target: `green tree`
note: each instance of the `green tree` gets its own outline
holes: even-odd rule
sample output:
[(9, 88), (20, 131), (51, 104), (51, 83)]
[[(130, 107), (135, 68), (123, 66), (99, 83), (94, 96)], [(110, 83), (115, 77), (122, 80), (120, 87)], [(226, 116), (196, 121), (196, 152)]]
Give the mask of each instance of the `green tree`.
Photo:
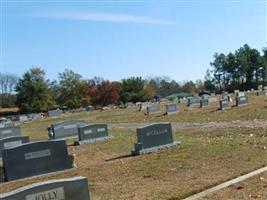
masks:
[(140, 77), (130, 77), (132, 78), (123, 79), (121, 82), (120, 100), (124, 103), (129, 102), (135, 102), (133, 103), (140, 101), (146, 101), (148, 97), (148, 95), (144, 88), (144, 83), (145, 81)]
[(79, 74), (75, 73), (72, 70), (66, 69), (63, 71), (65, 72), (59, 73), (59, 78), (58, 91), (59, 91), (57, 99), (57, 103), (61, 106), (66, 106), (69, 108), (76, 108), (90, 104), (89, 103), (89, 99), (86, 95), (86, 82), (81, 79), (83, 77)]
[(16, 86), (15, 90), (17, 93), (17, 98), (16, 103), (19, 108), (20, 108), (21, 112), (25, 113), (36, 112), (47, 111), (49, 107), (53, 105), (54, 103), (53, 99), (50, 93), (49, 86), (49, 82), (50, 81), (45, 78), (45, 71), (39, 68), (31, 68), (30, 70), (25, 73)]

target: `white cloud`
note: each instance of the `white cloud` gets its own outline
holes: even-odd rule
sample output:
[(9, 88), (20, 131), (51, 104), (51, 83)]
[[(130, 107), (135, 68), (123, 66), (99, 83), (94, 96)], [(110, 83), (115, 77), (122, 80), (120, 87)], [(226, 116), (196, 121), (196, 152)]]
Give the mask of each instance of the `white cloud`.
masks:
[(90, 21), (104, 22), (123, 23), (135, 23), (142, 24), (161, 25), (174, 25), (174, 23), (170, 21), (162, 19), (153, 18), (145, 16), (134, 15), (122, 14), (100, 13), (88, 12), (55, 12), (57, 13), (36, 14), (33, 15), (33, 17), (44, 18), (58, 19), (69, 20)]

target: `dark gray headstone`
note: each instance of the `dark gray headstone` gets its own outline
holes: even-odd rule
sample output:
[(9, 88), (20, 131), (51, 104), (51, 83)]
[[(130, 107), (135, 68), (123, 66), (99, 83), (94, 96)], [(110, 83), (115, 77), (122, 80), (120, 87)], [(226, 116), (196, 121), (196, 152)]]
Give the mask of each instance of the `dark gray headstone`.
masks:
[(229, 104), (228, 99), (221, 99), (220, 102), (220, 110), (224, 110), (228, 108), (228, 102)]
[(82, 144), (93, 143), (98, 141), (102, 141), (106, 140), (111, 139), (108, 134), (108, 128), (106, 124), (92, 124), (94, 125), (89, 125), (81, 127), (78, 128), (78, 131), (79, 141), (77, 142), (74, 143), (80, 145)]
[(240, 106), (248, 104), (248, 97), (246, 96), (239, 96), (241, 97), (236, 97), (236, 106)]
[(199, 106), (200, 105), (200, 101), (199, 97), (189, 97), (188, 100), (187, 106), (191, 107), (195, 106)]
[(62, 115), (63, 111), (62, 113), (62, 110), (58, 109), (54, 110), (49, 110), (48, 112), (48, 116), (51, 117), (56, 117)]
[(88, 182), (86, 177), (75, 177), (73, 178), (53, 180), (32, 184), (4, 194), (0, 194), (0, 199), (3, 200), (90, 200), (90, 195), (88, 189)]
[(67, 121), (61, 122), (54, 124), (53, 124), (49, 127), (48, 128), (48, 135), (50, 139), (64, 139), (70, 137), (77, 137), (78, 135), (78, 127), (81, 127), (86, 125), (86, 122), (83, 120), (74, 120), (70, 121)]
[(205, 107), (209, 105), (209, 99), (205, 99), (207, 98), (203, 99), (200, 99), (200, 108)]
[(4, 148), (8, 148), (20, 145), (26, 143), (30, 142), (29, 141), (29, 137), (27, 136), (11, 136), (13, 137), (9, 137), (1, 139), (0, 140), (0, 158), (2, 158), (2, 151)]
[(140, 128), (137, 128), (137, 143), (135, 143), (135, 148), (132, 152), (133, 155), (139, 155), (141, 154), (153, 152), (161, 149), (170, 148), (180, 144), (180, 142), (174, 142), (172, 132), (171, 124), (169, 123), (156, 123), (158, 124), (154, 124)]
[(147, 107), (147, 114), (155, 114), (160, 112), (159, 104), (155, 103), (156, 104), (153, 104)]
[(20, 127), (18, 126), (7, 126), (9, 127), (4, 127), (0, 128), (0, 139), (7, 137), (16, 136), (21, 136), (21, 134)]
[(4, 175), (5, 181), (9, 181), (43, 174), (64, 170), (72, 168), (72, 161), (68, 154), (66, 143), (64, 140), (58, 140), (54, 141), (48, 141), (32, 142), (13, 147), (11, 148), (3, 149), (2, 154), (4, 171)]
[(167, 115), (176, 114), (178, 112), (176, 104), (172, 103), (174, 104), (167, 104), (166, 107), (166, 113)]

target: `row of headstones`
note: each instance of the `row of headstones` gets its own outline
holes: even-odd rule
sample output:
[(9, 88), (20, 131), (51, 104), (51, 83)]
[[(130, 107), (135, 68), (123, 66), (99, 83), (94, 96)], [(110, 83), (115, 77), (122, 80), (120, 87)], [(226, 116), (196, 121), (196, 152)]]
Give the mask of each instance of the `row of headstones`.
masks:
[[(239, 90), (235, 90), (234, 92), (235, 96), (235, 105), (236, 107), (243, 106), (248, 104), (248, 96), (245, 95), (245, 92), (240, 92)], [(222, 94), (222, 98), (220, 100), (220, 110), (224, 110), (228, 108), (230, 108), (230, 96), (227, 91)]]
[[(3, 177), (1, 177), (3, 181), (9, 181), (55, 172), (70, 169), (73, 167), (73, 157), (68, 154), (67, 146), (65, 140), (50, 140), (46, 141), (30, 142), (20, 144), (15, 144), (15, 146), (10, 146), (2, 149), (2, 156), (4, 172)], [(140, 128), (137, 128), (137, 141), (134, 146), (134, 150), (132, 151), (132, 155), (138, 155), (172, 147), (176, 146), (181, 143), (173, 141), (172, 129), (170, 123), (157, 123), (159, 124), (154, 124)]]
[(260, 85), (259, 84), (258, 89), (256, 94), (258, 95), (256, 96), (267, 95), (267, 86)]

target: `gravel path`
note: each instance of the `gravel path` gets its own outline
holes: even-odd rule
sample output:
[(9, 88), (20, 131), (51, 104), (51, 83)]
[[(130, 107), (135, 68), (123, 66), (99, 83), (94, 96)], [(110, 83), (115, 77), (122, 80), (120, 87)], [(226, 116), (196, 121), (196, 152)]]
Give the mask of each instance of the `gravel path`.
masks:
[[(236, 120), (238, 121), (226, 122), (218, 122), (198, 123), (171, 123), (174, 130), (188, 129), (197, 128), (205, 129), (208, 128), (260, 128), (267, 129), (267, 121), (254, 120), (248, 121), (242, 121)], [(152, 123), (113, 123), (107, 125), (111, 128), (130, 129), (136, 129), (136, 128), (145, 126), (150, 124)]]

